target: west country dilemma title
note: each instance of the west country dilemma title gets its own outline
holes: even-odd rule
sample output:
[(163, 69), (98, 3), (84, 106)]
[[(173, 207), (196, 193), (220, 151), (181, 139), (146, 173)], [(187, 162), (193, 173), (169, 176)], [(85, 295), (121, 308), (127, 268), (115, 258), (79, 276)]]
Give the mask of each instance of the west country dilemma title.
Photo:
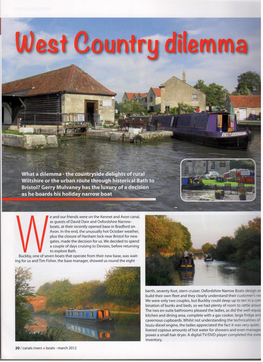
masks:
[[(153, 60), (158, 59), (160, 45), (159, 40), (147, 39), (136, 39), (135, 35), (131, 35), (130, 40), (122, 39), (103, 40), (97, 39), (90, 41), (88, 35), (85, 31), (79, 31), (74, 39), (74, 47), (77, 52), (83, 54), (90, 52), (95, 54), (99, 54), (103, 52), (115, 54), (116, 53), (141, 53), (145, 50), (149, 51), (148, 59)], [(190, 53), (194, 54), (199, 52), (216, 53), (242, 53), (247, 54), (248, 46), (247, 42), (243, 39), (239, 39), (235, 42), (231, 38), (214, 40), (213, 38), (196, 40), (189, 38), (187, 31), (183, 31), (181, 35), (173, 31), (172, 37), (167, 39), (165, 43), (165, 51), (170, 54)], [(27, 52), (29, 53), (35, 50), (39, 53), (57, 53), (60, 51), (66, 53), (68, 41), (66, 35), (62, 35), (60, 40), (52, 38), (48, 40), (40, 39), (36, 41), (33, 31), (30, 31), (30, 36), (20, 34), (20, 32), (16, 32), (16, 48), (19, 53)]]

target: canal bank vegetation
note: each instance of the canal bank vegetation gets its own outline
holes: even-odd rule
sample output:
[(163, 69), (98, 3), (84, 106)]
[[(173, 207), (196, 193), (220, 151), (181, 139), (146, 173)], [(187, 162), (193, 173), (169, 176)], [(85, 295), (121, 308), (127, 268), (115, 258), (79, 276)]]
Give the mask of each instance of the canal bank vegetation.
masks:
[(42, 313), (45, 312), (54, 315), (62, 315), (64, 311), (70, 308), (80, 309), (83, 308), (107, 308), (113, 311), (138, 312), (140, 308), (140, 269), (137, 267), (122, 267), (110, 269), (106, 274), (105, 282), (94, 280), (89, 282), (85, 282), (78, 284), (72, 284), (68, 279), (58, 280), (52, 283), (48, 282), (40, 286), (36, 294), (38, 296), (42, 296), (46, 298), (46, 303), (42, 310), (38, 311)]
[(63, 340), (63, 337), (61, 331), (55, 328), (48, 328), (45, 332), (33, 333), (30, 330), (30, 325), (32, 325), (34, 319), (30, 311), (28, 303), (28, 298), (34, 297), (34, 289), (29, 283), (32, 278), (32, 274), (29, 268), (19, 267), (15, 269), (15, 313), (16, 335), (16, 341), (54, 341)]
[[(113, 268), (108, 271), (104, 282), (97, 280), (76, 284), (72, 284), (68, 279), (60, 280), (51, 283), (47, 282), (38, 289), (36, 295), (34, 292), (34, 287), (29, 286), (32, 276), (30, 269), (20, 267), (16, 269), (16, 340), (62, 340), (63, 338), (59, 330), (50, 327), (46, 332), (30, 333), (30, 325), (33, 325), (34, 315), (38, 314), (54, 316), (63, 316), (64, 311), (70, 308), (74, 308), (78, 309), (85, 308), (109, 308), (117, 323), (138, 325), (140, 322), (140, 268), (136, 267), (125, 267)], [(34, 308), (34, 313), (31, 313)]]
[(261, 218), (257, 217), (246, 224), (243, 224), (235, 231), (234, 236), (223, 236), (218, 240), (216, 245), (212, 245), (208, 243), (204, 244), (202, 248), (204, 252), (208, 252), (212, 255), (214, 259), (221, 261), (225, 261), (229, 262), (234, 263), (239, 266), (248, 270), (260, 272), (261, 268), (261, 263), (260, 259), (261, 251)]
[(175, 269), (179, 268), (179, 260), (185, 250), (191, 251), (192, 246), (191, 235), (187, 228), (183, 225), (163, 215), (148, 215), (146, 218), (146, 285), (172, 285), (172, 275)]

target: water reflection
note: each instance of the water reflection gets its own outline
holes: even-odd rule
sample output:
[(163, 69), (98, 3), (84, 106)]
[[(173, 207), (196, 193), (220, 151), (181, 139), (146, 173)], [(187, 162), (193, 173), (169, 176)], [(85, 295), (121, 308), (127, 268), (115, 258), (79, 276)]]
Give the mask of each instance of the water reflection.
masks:
[(45, 332), (48, 327), (54, 327), (61, 331), (61, 335), (63, 338), (63, 340), (72, 341), (138, 341), (140, 340), (140, 325), (127, 325), (115, 323), (114, 324), (106, 323), (102, 325), (96, 325), (88, 323), (84, 321), (74, 320), (58, 316), (43, 316), (45, 315), (37, 316), (33, 315), (34, 319), (34, 324), (28, 328), (33, 332)]
[(74, 324), (71, 319), (66, 318), (65, 321), (65, 328), (71, 331), (85, 335), (93, 338), (99, 340), (110, 340), (115, 328), (106, 324), (103, 327), (101, 326), (94, 325), (92, 326), (88, 323), (84, 321), (74, 321)]
[(174, 273), (173, 278), (174, 285), (199, 285), (203, 286), (236, 285), (260, 285), (260, 272), (253, 272), (239, 268), (229, 263), (218, 261), (206, 262), (202, 259), (195, 259), (195, 272), (191, 274), (192, 273), (188, 271), (178, 272)]

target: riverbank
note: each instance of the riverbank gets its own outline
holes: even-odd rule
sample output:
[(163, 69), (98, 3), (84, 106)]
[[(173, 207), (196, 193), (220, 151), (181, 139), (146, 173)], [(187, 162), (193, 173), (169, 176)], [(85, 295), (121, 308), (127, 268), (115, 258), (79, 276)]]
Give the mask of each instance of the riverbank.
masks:
[(174, 133), (166, 131), (147, 131), (136, 128), (130, 128), (124, 131), (123, 130), (101, 129), (87, 130), (84, 134), (83, 132), (77, 133), (57, 133), (55, 128), (41, 133), (34, 133), (40, 131), (35, 128), (24, 128), (22, 132), (15, 130), (11, 130), (3, 131), (2, 136), (2, 145), (16, 148), (33, 149), (40, 149), (54, 147), (59, 147), (59, 141), (68, 141), (76, 138), (83, 137), (93, 139), (112, 141), (120, 142), (137, 143), (141, 144), (141, 143), (153, 140), (160, 140), (167, 137), (171, 137)]

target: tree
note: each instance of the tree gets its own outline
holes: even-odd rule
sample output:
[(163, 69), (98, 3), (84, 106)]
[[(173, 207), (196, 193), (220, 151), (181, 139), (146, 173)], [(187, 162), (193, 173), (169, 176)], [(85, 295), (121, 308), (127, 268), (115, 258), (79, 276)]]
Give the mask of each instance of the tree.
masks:
[(51, 288), (51, 283), (49, 282), (45, 283), (44, 285), (40, 286), (36, 293), (36, 295), (41, 296), (45, 296), (47, 295), (47, 291)]
[(248, 262), (254, 260), (260, 260), (261, 242), (261, 218), (256, 218), (251, 221), (249, 221), (247, 225), (243, 224), (235, 231), (235, 241), (237, 249), (237, 260), (239, 263)]
[(237, 87), (236, 88), (237, 93), (241, 95), (247, 95), (251, 93), (249, 92), (257, 92), (261, 93), (261, 79), (260, 75), (255, 72), (249, 71), (246, 72), (241, 74), (237, 77), (238, 83)]
[(210, 250), (213, 246), (213, 245), (209, 243), (206, 243), (202, 245), (202, 249), (203, 253), (209, 252), (210, 254)]
[(26, 325), (32, 323), (33, 318), (31, 316), (26, 306), (28, 302), (28, 297), (32, 297), (35, 295), (33, 291), (35, 289), (28, 284), (32, 278), (32, 274), (28, 268), (17, 267), (19, 268), (15, 268), (15, 303), (16, 325), (16, 339), (18, 340), (20, 334), (23, 334)]
[(128, 301), (132, 304), (137, 303), (135, 304), (140, 304), (140, 268), (136, 267), (117, 267), (119, 268), (114, 268), (108, 271), (106, 275), (106, 279), (105, 283), (107, 294), (118, 299)]
[(54, 307), (59, 308), (65, 306), (71, 306), (73, 294), (72, 293), (72, 285), (67, 278), (63, 280), (53, 282), (50, 289), (48, 289), (47, 294), (46, 307)]
[(141, 114), (141, 113), (146, 111), (145, 109), (141, 107), (140, 103), (138, 101), (128, 100), (127, 101), (119, 103), (120, 111), (123, 114)]
[(229, 94), (228, 90), (226, 89), (222, 86), (215, 83), (212, 83), (208, 85), (210, 86), (205, 85), (204, 81), (202, 80), (198, 80), (194, 87), (195, 88), (206, 94), (206, 105), (218, 106), (223, 109), (226, 98)]
[(81, 284), (74, 286), (74, 289), (72, 293), (74, 296), (74, 307), (81, 305), (82, 307), (86, 307), (91, 305), (94, 300), (98, 286), (101, 284), (100, 281), (96, 280), (98, 281), (85, 282)]
[(150, 255), (154, 253), (167, 254), (176, 254), (178, 255), (182, 253), (184, 249), (190, 250), (192, 246), (191, 236), (188, 230), (185, 226), (180, 223), (173, 220), (165, 216), (146, 215), (146, 253)]
[(224, 236), (226, 237), (221, 237), (219, 241), (217, 242), (216, 251), (216, 256), (215, 256), (217, 260), (226, 261), (230, 261), (234, 259), (235, 259), (236, 248), (234, 238), (233, 240), (233, 237)]

